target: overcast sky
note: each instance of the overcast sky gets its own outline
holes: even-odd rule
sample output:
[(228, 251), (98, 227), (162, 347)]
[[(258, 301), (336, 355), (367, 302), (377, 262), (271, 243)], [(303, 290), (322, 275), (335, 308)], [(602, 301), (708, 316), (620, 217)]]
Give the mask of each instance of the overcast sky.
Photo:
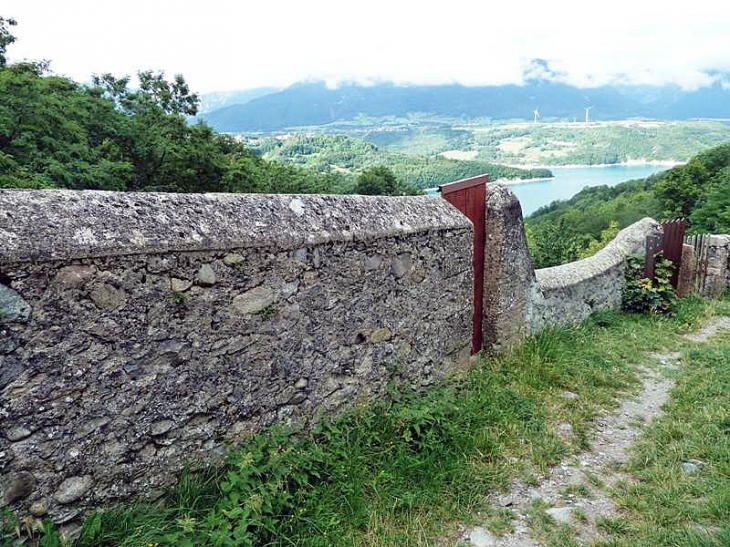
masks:
[(648, 83), (675, 82), (689, 89), (712, 82), (707, 71), (730, 71), (730, 11), (725, 0), (611, 0), (595, 1), (551, 0), (439, 0), (242, 0), (238, 1), (134, 0), (1, 0), (0, 16), (16, 18), (19, 25), (12, 30), (20, 40), (10, 48), (10, 59), (50, 59), (55, 71), (86, 82), (93, 73), (131, 74), (141, 69), (164, 69), (168, 74), (183, 73), (195, 91), (233, 90), (262, 86), (283, 86), (304, 79), (375, 81), (385, 80), (400, 83), (431, 83), (460, 82), (468, 85), (519, 82), (531, 58), (545, 58), (572, 83), (595, 85), (614, 80)]

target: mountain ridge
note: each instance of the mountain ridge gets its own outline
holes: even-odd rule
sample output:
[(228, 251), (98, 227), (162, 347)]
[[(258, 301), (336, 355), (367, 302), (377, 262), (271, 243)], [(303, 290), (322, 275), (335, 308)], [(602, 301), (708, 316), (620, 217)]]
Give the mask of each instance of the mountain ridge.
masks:
[(257, 97), (243, 104), (233, 104), (204, 113), (200, 117), (220, 132), (257, 132), (276, 131), (294, 127), (316, 126), (355, 120), (359, 117), (407, 116), (416, 113), (424, 113), (451, 118), (469, 119), (484, 118), (498, 120), (532, 119), (534, 109), (538, 109), (542, 119), (566, 120), (583, 119), (586, 107), (590, 107), (590, 119), (603, 121), (636, 118), (664, 120), (684, 120), (698, 118), (730, 118), (730, 86), (722, 76), (711, 85), (687, 92), (674, 84), (663, 86), (629, 85), (606, 85), (590, 88), (582, 88), (550, 79), (531, 79), (521, 84), (470, 87), (458, 84), (422, 85), (400, 85), (385, 83), (367, 86), (351, 82), (332, 89), (323, 82), (300, 82), (282, 90)]

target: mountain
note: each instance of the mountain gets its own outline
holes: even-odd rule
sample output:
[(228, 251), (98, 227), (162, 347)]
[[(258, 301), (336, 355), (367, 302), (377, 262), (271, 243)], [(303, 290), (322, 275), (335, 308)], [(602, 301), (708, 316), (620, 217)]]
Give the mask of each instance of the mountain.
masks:
[(263, 96), (280, 91), (280, 88), (270, 87), (261, 87), (238, 91), (214, 92), (202, 94), (200, 98), (200, 113), (204, 113), (231, 105), (240, 105)]
[(701, 117), (730, 118), (730, 86), (725, 76), (709, 86), (688, 92), (675, 85), (657, 87), (645, 86), (610, 85), (591, 88), (580, 88), (550, 79), (529, 79), (522, 85), (468, 87), (460, 85), (399, 86), (392, 84), (369, 85), (347, 84), (333, 89), (321, 82), (298, 83), (280, 91), (251, 100), (244, 104), (233, 104), (207, 113), (201, 116), (217, 130), (225, 132), (274, 131), (292, 127), (321, 125), (352, 120), (358, 117), (406, 116), (415, 113), (424, 113), (451, 118), (532, 119), (534, 109), (539, 109), (542, 119), (581, 119), (587, 106), (591, 106), (590, 117), (595, 120), (612, 120), (638, 117), (642, 118), (682, 120)]

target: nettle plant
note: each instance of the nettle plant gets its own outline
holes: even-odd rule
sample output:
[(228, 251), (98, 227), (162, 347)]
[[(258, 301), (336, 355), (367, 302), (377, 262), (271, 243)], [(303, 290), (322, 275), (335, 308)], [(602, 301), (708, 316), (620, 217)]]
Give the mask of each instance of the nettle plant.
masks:
[(625, 273), (625, 285), (622, 296), (622, 307), (625, 311), (640, 313), (671, 314), (674, 310), (677, 300), (677, 296), (670, 282), (673, 271), (673, 263), (660, 253), (656, 257), (654, 279), (645, 278), (645, 259), (640, 255), (631, 255), (627, 260), (627, 265)]

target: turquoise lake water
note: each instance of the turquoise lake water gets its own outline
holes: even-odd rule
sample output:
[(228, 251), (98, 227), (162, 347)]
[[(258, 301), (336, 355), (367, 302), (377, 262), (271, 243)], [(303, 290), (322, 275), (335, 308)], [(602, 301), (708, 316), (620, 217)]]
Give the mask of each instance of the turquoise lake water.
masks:
[(628, 180), (643, 178), (670, 168), (666, 165), (637, 164), (635, 165), (623, 165), (592, 167), (549, 167), (555, 176), (550, 179), (508, 185), (510, 189), (516, 194), (521, 203), (523, 215), (527, 216), (539, 208), (556, 200), (565, 200), (570, 198), (586, 187), (604, 185), (613, 186)]

